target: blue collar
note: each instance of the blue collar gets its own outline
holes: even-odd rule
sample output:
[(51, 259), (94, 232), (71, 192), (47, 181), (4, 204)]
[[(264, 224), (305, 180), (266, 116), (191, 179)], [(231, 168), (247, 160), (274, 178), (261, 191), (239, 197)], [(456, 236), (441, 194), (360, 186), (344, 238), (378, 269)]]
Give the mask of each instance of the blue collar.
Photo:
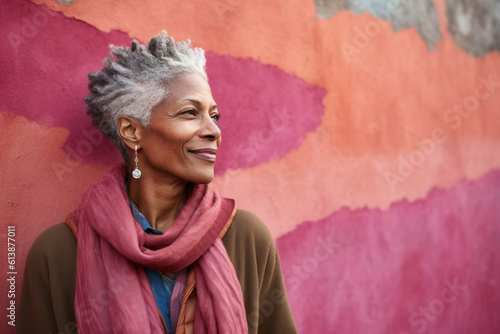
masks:
[[(136, 220), (146, 233), (151, 234), (159, 235), (163, 234), (163, 231), (156, 229), (152, 228), (150, 224), (146, 218), (139, 210), (136, 205), (132, 202), (130, 198), (129, 197), (129, 202), (132, 212), (133, 215)], [(127, 180), (126, 183), (126, 188), (128, 189), (129, 180)]]

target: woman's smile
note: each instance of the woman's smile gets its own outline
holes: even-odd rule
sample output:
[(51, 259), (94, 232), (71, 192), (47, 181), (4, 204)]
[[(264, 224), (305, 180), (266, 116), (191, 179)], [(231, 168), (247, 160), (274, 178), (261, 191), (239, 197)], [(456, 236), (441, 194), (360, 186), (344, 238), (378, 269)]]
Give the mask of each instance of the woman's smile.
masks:
[(206, 149), (192, 150), (187, 151), (199, 158), (210, 161), (215, 162), (217, 149), (205, 148)]

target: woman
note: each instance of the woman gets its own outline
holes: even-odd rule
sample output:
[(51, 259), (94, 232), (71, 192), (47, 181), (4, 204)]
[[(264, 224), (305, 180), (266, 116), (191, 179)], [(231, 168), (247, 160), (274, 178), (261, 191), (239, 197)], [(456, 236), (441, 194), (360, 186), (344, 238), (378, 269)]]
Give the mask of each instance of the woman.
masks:
[(145, 46), (133, 41), (131, 47), (112, 47), (103, 70), (89, 75), (91, 92), (86, 101), (93, 122), (115, 143), (125, 159), (126, 165), (115, 169), (87, 189), (80, 204), (63, 223), (48, 229), (34, 243), (27, 259), (17, 333), (102, 333), (296, 333), (283, 281), (277, 250), (269, 231), (257, 217), (250, 213), (236, 208), (234, 200), (220, 197), (211, 186), (216, 156), (221, 140), (221, 133), (217, 123), (220, 116), (206, 78), (204, 50), (190, 47), (189, 41), (177, 43), (163, 31)]

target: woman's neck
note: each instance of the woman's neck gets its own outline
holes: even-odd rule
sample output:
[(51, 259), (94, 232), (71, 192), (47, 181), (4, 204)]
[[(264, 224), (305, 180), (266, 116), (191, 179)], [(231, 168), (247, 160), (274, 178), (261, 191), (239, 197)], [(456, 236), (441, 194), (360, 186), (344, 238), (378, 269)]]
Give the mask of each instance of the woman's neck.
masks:
[(152, 178), (142, 177), (138, 179), (131, 178), (128, 187), (128, 195), (132, 201), (146, 218), (150, 224), (152, 228), (160, 230), (164, 232), (170, 227), (186, 202), (191, 188), (189, 183), (184, 181), (162, 182), (157, 182)]

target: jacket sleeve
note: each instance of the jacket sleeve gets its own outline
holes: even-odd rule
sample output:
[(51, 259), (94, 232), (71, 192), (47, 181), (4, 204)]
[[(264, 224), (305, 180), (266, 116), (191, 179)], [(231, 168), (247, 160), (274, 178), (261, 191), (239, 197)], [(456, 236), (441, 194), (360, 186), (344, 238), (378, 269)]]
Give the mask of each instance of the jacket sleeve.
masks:
[(258, 334), (276, 333), (291, 334), (298, 333), (291, 310), (283, 277), (278, 251), (275, 243), (270, 234), (269, 235), (270, 239), (267, 244), (268, 251), (266, 265), (262, 277), (260, 293), (259, 312), (259, 317)]
[(40, 235), (32, 246), (27, 257), (22, 288), (19, 314), (16, 323), (16, 333), (20, 334), (29, 333), (77, 333), (74, 311), (74, 300), (76, 272), (76, 241), (70, 229), (64, 223), (53, 226)]
[(247, 315), (248, 329), (250, 334), (293, 334), (297, 332), (289, 303), (281, 269), (278, 251), (274, 240), (267, 226), (255, 215), (249, 211), (238, 209), (231, 225), (223, 239), (229, 257), (232, 261), (241, 286)]

